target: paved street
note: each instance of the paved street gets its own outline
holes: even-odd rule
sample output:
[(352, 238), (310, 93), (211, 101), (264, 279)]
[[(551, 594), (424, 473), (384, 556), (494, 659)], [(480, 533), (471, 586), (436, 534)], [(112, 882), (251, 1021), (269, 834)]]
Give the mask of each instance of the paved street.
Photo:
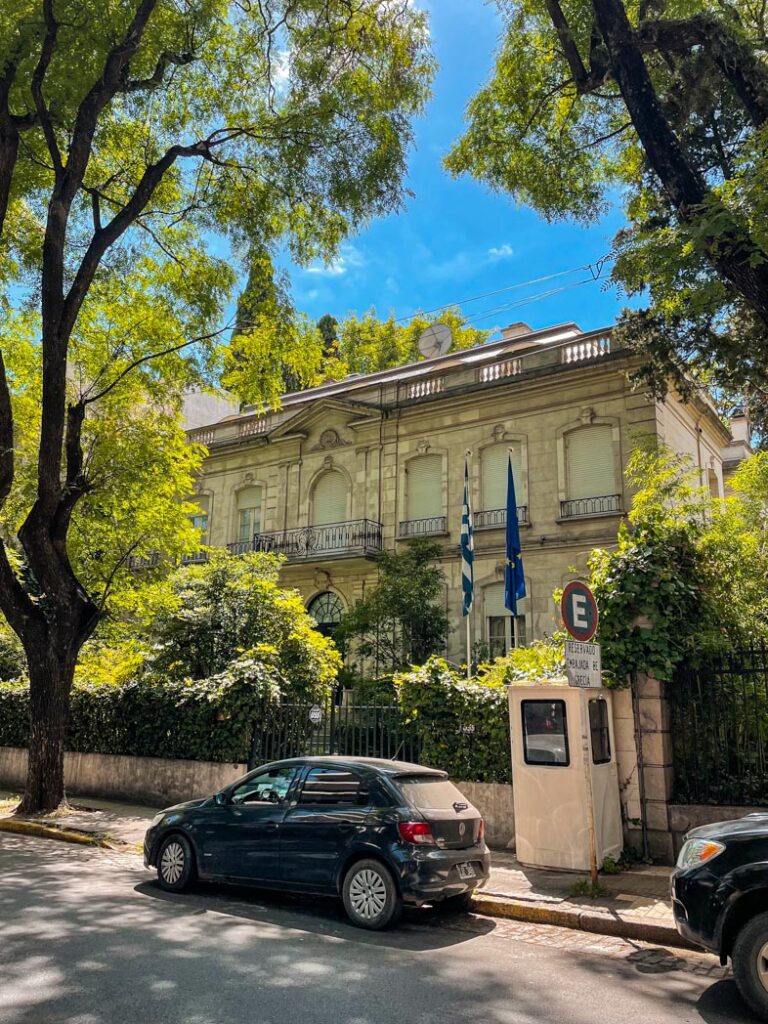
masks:
[(202, 887), (190, 895), (170, 896), (159, 891), (134, 855), (107, 853), (29, 837), (1, 836), (0, 841), (0, 1023), (5, 1024), (182, 1024), (219, 1024), (246, 1021), (262, 1024), (383, 1024), (406, 1021), (422, 1024), (525, 1024), (530, 1021), (570, 1024), (703, 1021), (736, 1024), (751, 1021), (732, 984), (710, 958), (663, 953), (621, 940), (561, 929), (480, 918), (442, 918), (428, 910), (409, 915), (403, 928), (378, 936), (349, 928), (334, 901), (314, 901), (307, 907), (293, 899)]

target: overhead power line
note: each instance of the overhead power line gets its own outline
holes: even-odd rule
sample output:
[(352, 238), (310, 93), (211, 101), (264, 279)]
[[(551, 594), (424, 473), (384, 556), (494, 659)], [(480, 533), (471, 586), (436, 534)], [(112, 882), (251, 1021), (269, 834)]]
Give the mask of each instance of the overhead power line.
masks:
[(537, 278), (515, 283), (470, 297), (452, 301), (427, 310), (419, 310), (407, 315), (395, 319), (396, 323), (412, 320), (416, 316), (430, 315), (457, 306), (461, 306), (510, 291), (532, 286), (583, 271), (587, 271), (591, 274), (589, 280), (595, 281), (599, 279), (606, 264), (614, 260), (616, 256), (615, 252), (611, 251), (593, 262), (569, 269), (542, 276)]

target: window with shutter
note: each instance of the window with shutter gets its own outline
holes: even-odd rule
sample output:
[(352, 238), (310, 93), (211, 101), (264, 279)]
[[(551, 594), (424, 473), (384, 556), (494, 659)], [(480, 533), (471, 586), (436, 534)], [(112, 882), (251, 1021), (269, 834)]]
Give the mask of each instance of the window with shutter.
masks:
[(237, 494), (238, 542), (244, 543), (252, 541), (255, 534), (260, 533), (261, 523), (262, 489), (259, 485), (242, 488)]
[(567, 486), (568, 499), (578, 499), (609, 495), (619, 493), (615, 477), (612, 435), (612, 427), (608, 424), (580, 428), (565, 435)]
[(407, 520), (416, 520), (440, 516), (444, 515), (442, 496), (442, 456), (434, 454), (419, 456), (410, 460), (407, 465)]
[(506, 444), (494, 445), (485, 449), (482, 454), (481, 475), (482, 492), (481, 497), (481, 510), (485, 511), (506, 509), (507, 499), (507, 465), (508, 453), (511, 452), (517, 504), (521, 506), (526, 504), (526, 482), (523, 477), (522, 468), (522, 447), (519, 441)]
[(315, 486), (313, 496), (313, 525), (319, 526), (339, 523), (347, 521), (347, 483), (345, 478), (341, 473), (331, 470), (320, 477)]

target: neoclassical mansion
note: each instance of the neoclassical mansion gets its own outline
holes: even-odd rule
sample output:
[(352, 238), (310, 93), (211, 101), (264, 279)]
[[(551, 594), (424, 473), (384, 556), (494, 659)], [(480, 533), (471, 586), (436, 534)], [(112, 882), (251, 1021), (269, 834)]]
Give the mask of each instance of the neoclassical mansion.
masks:
[[(399, 550), (413, 537), (430, 537), (440, 543), (446, 580), (445, 602), (453, 627), (447, 653), (455, 661), (463, 659), (459, 542), (465, 452), (469, 451), (475, 530), (475, 601), (472, 613), (473, 638), (485, 641), (493, 655), (553, 630), (557, 623), (552, 591), (583, 570), (591, 548), (614, 544), (618, 525), (631, 503), (622, 472), (636, 434), (651, 434), (692, 458), (706, 487), (722, 495), (725, 473), (748, 451), (745, 421), (739, 416), (728, 430), (704, 394), (685, 404), (673, 396), (662, 404), (628, 381), (636, 357), (612, 344), (610, 329), (584, 333), (572, 322), (537, 331), (516, 323), (503, 331), (501, 341), (386, 371), (349, 378), (285, 396), (278, 412), (228, 411), (226, 405), (190, 404), (190, 438), (209, 447), (195, 496), (201, 512), (196, 520), (209, 544), (238, 553), (253, 549), (284, 553), (283, 582), (298, 589), (320, 625), (326, 629), (377, 580), (376, 554), (383, 549)], [(514, 621), (504, 608), (503, 579), (507, 454), (513, 457), (528, 592)]]

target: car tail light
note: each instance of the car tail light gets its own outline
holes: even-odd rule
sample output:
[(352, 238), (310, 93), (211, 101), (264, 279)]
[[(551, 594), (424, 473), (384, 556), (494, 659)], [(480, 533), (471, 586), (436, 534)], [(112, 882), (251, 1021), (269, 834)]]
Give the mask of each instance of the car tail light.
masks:
[(484, 819), (480, 818), (477, 836), (477, 843), (483, 841), (484, 837)]
[(419, 845), (434, 845), (435, 841), (429, 825), (424, 822), (401, 822), (398, 826), (400, 835), (403, 840), (407, 842)]

